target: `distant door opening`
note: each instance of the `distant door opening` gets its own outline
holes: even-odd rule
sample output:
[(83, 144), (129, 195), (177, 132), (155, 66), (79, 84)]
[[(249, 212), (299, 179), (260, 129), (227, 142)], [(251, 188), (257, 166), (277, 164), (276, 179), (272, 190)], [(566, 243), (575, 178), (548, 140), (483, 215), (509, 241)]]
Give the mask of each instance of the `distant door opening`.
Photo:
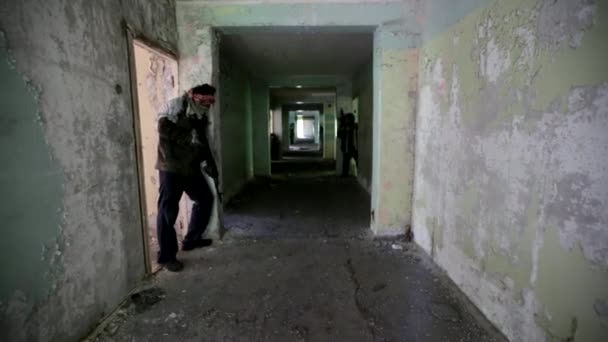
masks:
[(319, 111), (310, 111), (298, 110), (298, 111), (289, 111), (290, 128), (293, 124), (294, 131), (292, 133), (291, 131), (292, 137), (289, 148), (292, 151), (320, 151), (321, 148), (320, 143), (320, 115)]
[[(134, 104), (134, 122), (139, 183), (140, 204), (143, 225), (142, 229), (144, 245), (146, 268), (148, 272), (155, 272), (158, 268), (156, 261), (158, 246), (156, 228), (157, 205), (159, 185), (158, 173), (155, 167), (157, 152), (158, 137), (157, 128), (157, 115), (162, 106), (171, 99), (178, 96), (178, 63), (176, 57), (153, 47), (140, 40), (130, 37), (131, 86)], [(176, 230), (179, 238), (185, 234), (188, 220), (190, 215), (190, 209), (184, 197), (180, 201), (179, 215), (176, 224)]]

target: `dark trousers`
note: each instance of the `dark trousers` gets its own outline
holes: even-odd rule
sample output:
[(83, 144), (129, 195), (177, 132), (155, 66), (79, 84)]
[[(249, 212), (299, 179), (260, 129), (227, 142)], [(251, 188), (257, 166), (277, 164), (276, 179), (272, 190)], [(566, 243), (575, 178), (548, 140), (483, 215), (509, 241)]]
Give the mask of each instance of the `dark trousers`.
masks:
[(342, 170), (342, 176), (345, 177), (350, 175), (350, 163), (351, 159), (355, 159), (355, 162), (357, 162), (356, 155), (355, 153), (343, 152), (343, 156), (342, 163), (343, 161)]
[(179, 202), (184, 191), (194, 203), (192, 209), (191, 217), (187, 233), (184, 239), (185, 242), (193, 241), (201, 238), (210, 220), (214, 198), (206, 180), (202, 174), (187, 176), (172, 172), (159, 171), (160, 191), (159, 190), (157, 225), (157, 233), (160, 249), (158, 256), (158, 263), (165, 263), (176, 259), (176, 255), (178, 250), (178, 243), (176, 233), (174, 226), (179, 212)]

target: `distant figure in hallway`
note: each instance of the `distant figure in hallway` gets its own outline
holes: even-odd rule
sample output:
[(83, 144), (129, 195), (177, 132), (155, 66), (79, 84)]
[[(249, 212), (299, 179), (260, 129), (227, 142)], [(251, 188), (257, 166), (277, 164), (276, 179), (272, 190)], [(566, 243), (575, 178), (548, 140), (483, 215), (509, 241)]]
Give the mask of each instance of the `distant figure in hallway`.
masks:
[(182, 250), (186, 251), (211, 245), (213, 240), (202, 238), (203, 234), (209, 222), (212, 211), (214, 196), (203, 174), (201, 165), (205, 164), (206, 172), (218, 182), (218, 170), (207, 139), (208, 110), (215, 101), (215, 88), (207, 83), (193, 88), (185, 94), (168, 102), (160, 112), (158, 118), (159, 145), (156, 167), (159, 171), (160, 186), (158, 204), (157, 231), (160, 250), (157, 262), (171, 272), (177, 272), (183, 269), (183, 265), (177, 258), (178, 246), (177, 235), (174, 227), (179, 211), (179, 202), (184, 191), (194, 203), (187, 233), (182, 243)]
[(290, 145), (293, 145), (295, 142), (295, 125), (294, 123), (290, 123), (289, 126), (289, 141)]
[(342, 177), (348, 177), (350, 173), (350, 164), (352, 158), (358, 166), (358, 150), (357, 152), (358, 140), (357, 142), (358, 129), (354, 114), (350, 113), (345, 114), (341, 111), (338, 133), (338, 137), (340, 140), (340, 146), (343, 157), (342, 162)]
[(321, 124), (319, 130), (319, 135), (320, 147), (322, 151), (324, 147), (324, 129), (323, 124)]

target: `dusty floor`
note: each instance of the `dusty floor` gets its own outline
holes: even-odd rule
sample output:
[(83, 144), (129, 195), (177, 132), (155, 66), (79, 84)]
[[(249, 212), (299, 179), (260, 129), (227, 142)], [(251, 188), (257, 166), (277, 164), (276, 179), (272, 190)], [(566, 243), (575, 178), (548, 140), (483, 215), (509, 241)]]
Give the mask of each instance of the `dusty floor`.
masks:
[(180, 274), (161, 272), (146, 284), (147, 292), (133, 296), (108, 322), (100, 336), (90, 339), (102, 341), (505, 341), (499, 335), (414, 246), (401, 241), (374, 240), (368, 235), (369, 217), (369, 198), (353, 179), (297, 177), (284, 177), (250, 185), (226, 210), (225, 224), (229, 230), (225, 239), (213, 247), (180, 255), (186, 269)]

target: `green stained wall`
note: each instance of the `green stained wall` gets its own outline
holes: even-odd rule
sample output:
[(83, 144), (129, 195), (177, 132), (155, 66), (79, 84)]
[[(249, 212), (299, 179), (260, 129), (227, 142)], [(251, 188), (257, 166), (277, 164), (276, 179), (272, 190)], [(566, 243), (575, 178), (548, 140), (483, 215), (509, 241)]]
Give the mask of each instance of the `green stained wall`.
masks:
[(253, 123), (252, 100), (252, 94), (251, 81), (248, 79), (245, 96), (246, 107), (245, 111), (246, 115), (245, 125), (246, 124), (246, 144), (247, 150), (246, 157), (246, 169), (247, 179), (250, 179), (254, 177), (254, 156), (253, 133)]
[(223, 189), (227, 200), (239, 191), (244, 184), (252, 177), (253, 164), (251, 114), (251, 87), (248, 74), (243, 70), (227, 56), (222, 56), (220, 69), (226, 71), (220, 75), (220, 94), (221, 112), (220, 117), (221, 127), (220, 132), (221, 138)]
[(52, 160), (50, 151), (45, 140), (38, 105), (39, 91), (17, 72), (5, 45), (4, 35), (0, 32), (0, 102), (2, 134), (0, 134), (0, 158), (2, 166), (0, 173), (0, 188), (3, 195), (0, 207), (0, 215), (3, 219), (2, 228), (5, 233), (0, 242), (0, 258), (5, 261), (0, 279), (0, 303), (9, 303), (16, 290), (34, 301), (42, 300), (51, 290), (50, 274), (57, 265), (53, 266), (56, 257), (54, 249), (60, 235), (62, 190), (63, 179), (56, 161)]
[(439, 34), (447, 30), (460, 21), (473, 11), (491, 2), (492, 0), (427, 0), (423, 4), (417, 18), (419, 23), (423, 28), (421, 33), (423, 41), (427, 42), (435, 37)]
[(335, 100), (324, 104), (323, 117), (324, 124), (323, 128), (324, 138), (323, 148), (324, 152), (324, 159), (335, 159), (336, 143), (337, 138), (336, 137), (336, 104)]
[(0, 241), (0, 256), (3, 262), (0, 278), (0, 328), (3, 341), (79, 341), (106, 315), (114, 310), (145, 275), (144, 244), (139, 206), (134, 129), (129, 72), (128, 43), (123, 22), (167, 50), (177, 51), (177, 34), (174, 1), (110, 0), (101, 2), (21, 0), (0, 2), (0, 156), (2, 165), (0, 176), (1, 210), (3, 237)]
[[(608, 145), (608, 51), (605, 39), (608, 29), (608, 3), (604, 1), (558, 0), (526, 1), (491, 1), (457, 20), (448, 28), (437, 30), (442, 25), (429, 25), (420, 56), (413, 223), (416, 240), (452, 278), (484, 313), (513, 341), (601, 341), (608, 336), (606, 305), (608, 297), (608, 216), (605, 209), (608, 202), (608, 159), (604, 158)], [(456, 4), (449, 3), (444, 12), (462, 13)]]
[(254, 79), (251, 83), (252, 134), (253, 142), (253, 168), (255, 176), (269, 176), (271, 171), (270, 168), (270, 149), (269, 114), (270, 110), (269, 97), (269, 90), (268, 85), (263, 82)]

